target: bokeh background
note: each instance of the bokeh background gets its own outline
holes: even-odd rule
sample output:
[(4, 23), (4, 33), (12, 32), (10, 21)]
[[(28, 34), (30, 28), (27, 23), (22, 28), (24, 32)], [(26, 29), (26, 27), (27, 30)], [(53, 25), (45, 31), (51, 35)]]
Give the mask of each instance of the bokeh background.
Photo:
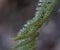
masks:
[[(24, 23), (26, 23), (26, 21), (32, 18), (33, 17), (34, 17), (35, 11), (36, 5), (37, 7), (38, 0), (27, 0), (25, 1), (23, 0), (22, 1), (22, 2), (20, 1), (21, 4), (20, 5), (18, 4), (19, 5), (18, 7), (16, 1), (11, 0), (13, 1), (6, 0), (0, 0), (0, 50), (11, 50), (11, 46), (12, 47), (18, 42), (13, 41), (12, 38), (16, 37), (16, 36), (18, 32), (23, 26)], [(51, 16), (50, 15), (49, 24), (48, 22), (47, 26), (45, 22), (42, 27), (39, 31), (40, 33), (39, 39), (37, 45), (37, 47), (38, 45), (37, 50), (60, 50), (60, 0), (57, 1), (59, 1), (54, 10)], [(30, 4), (29, 5), (27, 4), (27, 6), (23, 4), (24, 5), (22, 5), (23, 1), (24, 1), (25, 4), (26, 1), (28, 1), (26, 2)], [(8, 1), (10, 2), (7, 2)]]

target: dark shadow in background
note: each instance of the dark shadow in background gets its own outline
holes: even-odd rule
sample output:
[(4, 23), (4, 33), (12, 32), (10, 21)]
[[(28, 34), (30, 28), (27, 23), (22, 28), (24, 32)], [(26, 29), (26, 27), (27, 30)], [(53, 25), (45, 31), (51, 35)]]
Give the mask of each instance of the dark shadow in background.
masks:
[[(13, 5), (11, 8), (11, 3), (12, 4), (11, 2), (14, 0), (10, 1), (9, 0), (10, 6), (10, 7), (8, 7), (9, 3), (7, 6), (3, 5), (2, 10), (0, 7), (0, 50), (11, 50), (11, 47), (15, 45), (17, 42), (15, 42), (11, 39), (16, 36), (18, 31), (20, 30), (21, 27), (22, 29), (24, 22), (25, 24), (27, 20), (32, 18), (34, 16), (35, 10), (35, 9), (37, 5), (38, 0), (29, 0), (31, 2), (29, 2), (30, 4), (26, 6), (25, 4), (22, 4), (23, 1), (26, 2), (23, 0), (22, 1), (22, 2), (17, 0), (17, 1), (21, 3), (20, 5), (19, 3), (16, 9), (14, 9), (15, 7), (14, 6), (16, 6), (15, 0)], [(59, 42), (60, 38), (60, 12), (58, 12), (58, 10), (60, 7), (60, 2), (59, 4), (60, 1), (60, 0), (59, 0), (58, 4), (55, 9), (52, 16), (51, 17), (49, 21), (48, 25), (43, 25), (41, 31), (41, 32), (38, 43), (38, 49), (36, 50), (60, 50), (59, 47), (60, 47), (59, 43), (60, 45), (60, 40)], [(29, 1), (27, 0), (25, 0), (27, 1)], [(11, 9), (12, 7), (12, 11)]]

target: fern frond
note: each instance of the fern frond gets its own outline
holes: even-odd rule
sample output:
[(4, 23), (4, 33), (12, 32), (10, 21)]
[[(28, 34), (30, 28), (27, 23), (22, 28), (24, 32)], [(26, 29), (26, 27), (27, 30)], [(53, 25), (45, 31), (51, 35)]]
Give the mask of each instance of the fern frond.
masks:
[(19, 32), (17, 36), (14, 40), (16, 41), (19, 40), (18, 46), (17, 44), (13, 49), (19, 48), (17, 49), (19, 50), (36, 50), (36, 46), (37, 48), (36, 43), (36, 42), (38, 38), (39, 33), (36, 31), (40, 30), (38, 29), (41, 28), (42, 24), (47, 21), (55, 6), (57, 2), (57, 0), (45, 0), (44, 2), (42, 1), (41, 3), (41, 0), (39, 0), (38, 7), (37, 5), (35, 17), (33, 17), (30, 21), (26, 22), (28, 23), (24, 25), (24, 26)]

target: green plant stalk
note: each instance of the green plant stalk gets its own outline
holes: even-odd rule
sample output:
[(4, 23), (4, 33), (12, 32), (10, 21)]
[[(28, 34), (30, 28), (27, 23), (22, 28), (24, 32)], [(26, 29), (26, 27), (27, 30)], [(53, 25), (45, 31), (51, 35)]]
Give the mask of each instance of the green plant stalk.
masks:
[[(37, 10), (39, 11), (38, 16), (32, 17), (34, 18), (26, 23), (28, 24), (25, 24), (23, 29), (21, 29), (21, 30), (18, 34), (16, 38), (14, 38), (15, 41), (19, 40), (20, 43), (17, 43), (19, 44), (14, 47), (13, 46), (13, 50), (17, 48), (20, 48), (17, 50), (28, 50), (26, 49), (31, 50), (36, 50), (33, 48), (35, 46), (36, 44), (37, 39), (36, 41), (37, 37), (38, 38), (39, 33), (36, 32), (40, 29), (38, 28), (41, 28), (42, 24), (47, 21), (53, 10), (57, 2), (57, 0), (53, 0), (55, 1), (53, 3), (52, 0), (51, 1), (51, 3), (45, 3), (41, 6), (43, 6), (41, 10)], [(36, 38), (35, 38), (32, 36), (36, 36)], [(33, 46), (33, 47), (32, 47), (30, 46)], [(35, 47), (36, 48), (38, 46)], [(30, 47), (32, 48), (30, 48), (28, 47)], [(32, 40), (33, 39), (35, 40)], [(26, 40), (27, 40), (27, 41), (26, 42)], [(32, 44), (33, 45), (31, 45), (31, 44)]]

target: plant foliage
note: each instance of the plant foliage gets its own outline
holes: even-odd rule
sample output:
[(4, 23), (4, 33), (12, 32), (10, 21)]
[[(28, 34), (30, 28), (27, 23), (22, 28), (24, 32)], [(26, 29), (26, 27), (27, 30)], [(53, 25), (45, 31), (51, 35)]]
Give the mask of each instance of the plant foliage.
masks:
[(17, 50), (36, 50), (37, 44), (36, 46), (36, 42), (38, 39), (39, 34), (38, 31), (40, 27), (41, 29), (42, 24), (47, 21), (48, 21), (48, 19), (50, 16), (57, 2), (57, 0), (45, 0), (43, 1), (39, 0), (36, 10), (35, 16), (30, 20), (26, 22), (28, 23), (24, 24), (24, 26), (19, 32), (16, 38), (14, 38), (15, 41), (19, 40), (18, 44), (14, 47), (13, 46), (13, 50), (15, 50), (17, 47), (18, 49)]

